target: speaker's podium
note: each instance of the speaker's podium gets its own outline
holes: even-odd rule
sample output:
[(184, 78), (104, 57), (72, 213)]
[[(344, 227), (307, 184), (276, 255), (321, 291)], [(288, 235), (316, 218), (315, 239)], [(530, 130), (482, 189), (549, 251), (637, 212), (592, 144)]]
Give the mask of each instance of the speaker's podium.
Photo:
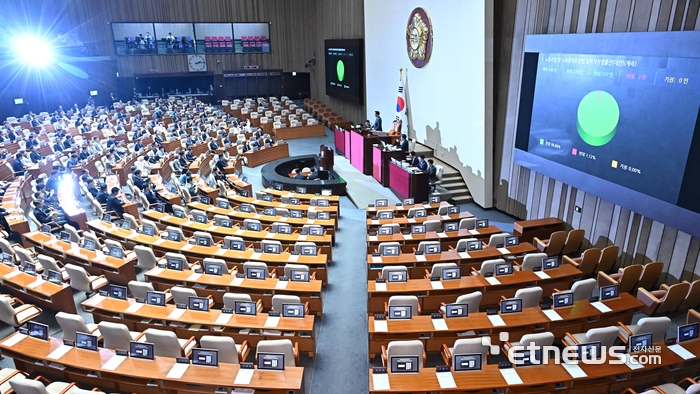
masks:
[(409, 167), (407, 163), (392, 159), (389, 165), (390, 190), (402, 200), (406, 198), (414, 198), (415, 202), (428, 201), (430, 188), (429, 183), (429, 175), (414, 167)]
[(373, 178), (380, 182), (385, 187), (390, 187), (390, 164), (393, 158), (399, 161), (406, 159), (406, 152), (398, 150), (393, 150), (387, 145), (383, 144), (373, 145), (372, 156), (372, 174)]
[(319, 155), (319, 166), (325, 170), (330, 171), (333, 169), (334, 161), (334, 152), (332, 148), (321, 145)]

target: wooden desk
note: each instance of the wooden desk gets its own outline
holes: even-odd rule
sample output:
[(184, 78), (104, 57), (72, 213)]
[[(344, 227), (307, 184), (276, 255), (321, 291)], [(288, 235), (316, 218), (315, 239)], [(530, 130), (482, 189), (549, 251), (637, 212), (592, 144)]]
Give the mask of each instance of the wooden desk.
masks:
[(71, 174), (72, 178), (63, 180), (61, 181), (61, 185), (58, 189), (58, 193), (57, 197), (61, 208), (68, 218), (78, 224), (80, 230), (88, 230), (85, 224), (87, 221), (87, 215), (78, 199), (80, 195), (80, 190), (77, 179), (74, 174)]
[(306, 282), (281, 281), (277, 278), (268, 278), (264, 280), (236, 279), (235, 275), (224, 274), (220, 276), (210, 275), (191, 276), (195, 273), (190, 270), (179, 271), (160, 268), (154, 268), (145, 274), (147, 280), (151, 282), (157, 290), (163, 291), (177, 285), (184, 285), (193, 289), (201, 296), (211, 296), (217, 304), (223, 304), (223, 295), (229, 292), (250, 294), (253, 300), (261, 299), (266, 310), (270, 310), (272, 306), (272, 297), (277, 294), (288, 294), (300, 296), (302, 303), (309, 302), (310, 312), (320, 317), (323, 311), (320, 296), (322, 285), (321, 280), (314, 280)]
[[(121, 190), (122, 200), (126, 203), (122, 206), (124, 213), (128, 213), (136, 218), (139, 218), (139, 213), (137, 203), (134, 201), (137, 201), (136, 196), (131, 200), (126, 199), (123, 190)], [(108, 187), (108, 191), (112, 189), (112, 187), (117, 187), (122, 189), (122, 185), (121, 185), (117, 176), (115, 175), (110, 175), (106, 177), (105, 181)], [(85, 219), (84, 223), (88, 222), (86, 217)], [(83, 225), (81, 224), (81, 229)]]
[(492, 285), (482, 276), (464, 276), (457, 280), (452, 280), (433, 282), (429, 279), (411, 279), (406, 282), (386, 283), (386, 291), (377, 290), (376, 281), (368, 280), (368, 314), (384, 313), (384, 304), (392, 295), (418, 295), (419, 304), (423, 313), (438, 312), (441, 302), (452, 303), (461, 295), (470, 293), (474, 291), (481, 291), (483, 295), (481, 303), (482, 310), (498, 304), (502, 295), (509, 298), (513, 297), (518, 289), (534, 286), (539, 286), (543, 288), (543, 294), (545, 298), (552, 294), (555, 287), (561, 290), (569, 289), (575, 280), (583, 274), (571, 264), (563, 264), (559, 268), (545, 271), (549, 278), (539, 276), (531, 270), (521, 271), (514, 271), (512, 275), (497, 276), (499, 284)]
[(458, 214), (446, 215), (442, 216), (436, 215), (430, 215), (420, 218), (409, 218), (406, 216), (396, 216), (392, 219), (383, 220), (370, 218), (366, 219), (367, 228), (376, 228), (382, 225), (389, 224), (398, 224), (403, 227), (410, 226), (414, 224), (421, 224), (429, 220), (436, 220), (444, 222), (455, 221), (459, 221), (466, 218), (472, 218), (475, 216), (467, 211), (462, 211)]
[(61, 241), (49, 235), (35, 231), (30, 233), (22, 234), (28, 246), (32, 246), (39, 252), (53, 257), (65, 263), (73, 263), (82, 267), (92, 275), (104, 275), (112, 283), (117, 283), (125, 285), (132, 280), (137, 280), (134, 265), (137, 259), (135, 254), (125, 254), (124, 258), (120, 259), (106, 255), (101, 251), (91, 251), (81, 248), (78, 244)]
[(440, 233), (433, 231), (422, 234), (408, 234), (406, 235), (397, 233), (390, 235), (367, 235), (368, 250), (371, 254), (381, 242), (398, 242), (403, 245), (402, 250), (405, 252), (410, 252), (404, 247), (409, 246), (417, 247), (420, 242), (427, 241), (436, 241), (441, 242), (442, 247), (445, 249), (450, 246), (454, 248), (460, 239), (474, 238), (482, 240), (488, 240), (492, 234), (499, 234), (503, 231), (496, 226), (488, 226), (490, 227), (473, 230), (462, 229), (458, 231), (450, 232), (442, 232)]
[(2, 285), (2, 291), (20, 299), (24, 302), (34, 304), (42, 308), (71, 313), (77, 313), (71, 287), (66, 284), (58, 285), (45, 281), (40, 278), (19, 271), (18, 267), (9, 267), (0, 263), (0, 285)]
[(392, 161), (389, 165), (390, 188), (395, 195), (401, 199), (409, 198), (413, 198), (417, 201), (423, 201), (428, 200), (428, 195), (430, 190), (428, 173), (410, 171), (403, 168)]
[(228, 196), (229, 202), (233, 205), (240, 205), (245, 203), (253, 205), (257, 207), (261, 210), (265, 208), (285, 208), (293, 210), (308, 211), (314, 210), (319, 211), (329, 212), (332, 217), (339, 218), (339, 206), (330, 205), (327, 207), (313, 206), (305, 204), (295, 205), (272, 201), (270, 202), (251, 197), (244, 197), (240, 195), (236, 195), (234, 196)]
[(303, 138), (320, 137), (325, 137), (325, 126), (322, 124), (316, 124), (314, 125), (306, 125), (291, 127), (277, 128), (273, 128), (273, 132), (275, 141), (297, 139)]
[[(484, 365), (482, 371), (451, 372), (457, 387), (453, 389), (442, 389), (437, 379), (434, 368), (423, 368), (416, 374), (389, 374), (390, 390), (376, 390), (373, 384), (373, 370), (369, 370), (369, 393), (406, 393), (447, 392), (465, 392), (481, 394), (489, 394), (498, 389), (510, 393), (605, 393), (620, 392), (629, 387), (635, 387), (641, 390), (662, 382), (676, 382), (687, 376), (696, 376), (698, 369), (698, 358), (684, 360), (662, 344), (658, 344), (660, 352), (653, 355), (660, 355), (660, 363), (655, 365), (647, 364), (642, 369), (632, 370), (625, 364), (610, 364), (610, 356), (602, 364), (578, 364), (587, 376), (573, 379), (562, 364), (555, 364), (551, 359), (548, 364), (539, 366), (517, 367), (516, 371), (524, 383), (516, 385), (507, 384), (497, 364)], [(696, 355), (700, 352), (700, 341), (685, 342), (683, 347)]]
[(22, 234), (29, 232), (30, 228), (28, 220), (24, 215), (23, 212), (27, 205), (27, 201), (24, 196), (24, 190), (28, 188), (31, 193), (31, 177), (17, 177), (12, 182), (3, 195), (1, 204), (3, 209), (9, 211), (13, 211), (13, 213), (6, 216), (5, 218), (12, 231)]
[[(603, 302), (613, 311), (603, 314), (587, 300), (577, 302), (571, 307), (555, 309), (563, 320), (551, 321), (539, 307), (525, 308), (519, 313), (500, 315), (506, 324), (505, 326), (494, 326), (489, 319), (486, 312), (472, 313), (466, 318), (457, 318), (445, 319), (448, 329), (444, 331), (436, 331), (430, 315), (415, 316), (409, 320), (387, 320), (388, 331), (384, 332), (374, 331), (374, 316), (369, 316), (368, 326), (370, 359), (380, 354), (382, 345), (386, 345), (393, 340), (420, 339), (424, 344), (426, 352), (439, 352), (443, 343), (450, 346), (461, 337), (470, 337), (488, 335), (492, 337), (492, 343), (498, 343), (498, 333), (507, 331), (511, 338), (518, 338), (522, 335), (534, 332), (551, 331), (557, 339), (569, 332), (575, 333), (584, 332), (591, 328), (615, 325), (619, 322), (627, 324), (631, 322), (635, 310), (644, 305), (629, 293), (623, 293), (619, 298)], [(470, 332), (466, 336), (461, 333)]]
[(391, 137), (386, 136), (370, 135), (362, 134), (352, 131), (346, 131), (346, 136), (349, 136), (349, 145), (346, 139), (345, 148), (349, 153), (349, 158), (352, 165), (366, 175), (372, 175), (372, 153), (373, 145), (378, 144), (382, 141), (389, 143), (391, 142)]
[(439, 203), (422, 204), (419, 200), (416, 204), (412, 205), (390, 205), (386, 207), (378, 207), (374, 206), (365, 208), (367, 217), (373, 217), (377, 215), (377, 211), (384, 210), (389, 210), (394, 211), (395, 216), (400, 215), (406, 215), (409, 210), (413, 208), (421, 208), (426, 209), (427, 213), (431, 214), (436, 214), (438, 210), (441, 206), (452, 206), (446, 201), (442, 201)]
[(374, 145), (372, 151), (372, 174), (373, 178), (380, 182), (383, 187), (390, 187), (390, 173), (389, 166), (392, 161), (391, 159), (401, 160), (401, 161), (406, 159), (406, 152), (402, 151), (390, 151), (384, 150), (382, 146)]
[[(74, 381), (85, 387), (92, 387), (96, 385), (107, 391), (134, 392), (141, 394), (172, 393), (212, 393), (219, 387), (231, 387), (240, 368), (238, 364), (221, 363), (217, 368), (191, 365), (181, 378), (174, 379), (167, 376), (176, 362), (174, 358), (156, 357), (154, 361), (127, 357), (114, 371), (102, 368), (116, 354), (115, 350), (99, 348), (98, 352), (74, 348), (57, 360), (48, 359), (48, 355), (63, 344), (62, 339), (54, 338), (44, 341), (28, 336), (12, 347), (0, 344), (0, 349), (4, 355), (12, 358), (17, 368), (33, 374), (40, 374), (57, 380)], [(236, 385), (236, 387), (256, 389), (278, 394), (303, 393), (303, 367), (285, 367), (284, 372), (256, 370), (249, 385)], [(55, 361), (66, 367), (63, 371), (48, 366)], [(22, 335), (16, 332), (11, 335)], [(99, 378), (94, 377), (99, 372)]]
[[(456, 262), (461, 268), (461, 272), (462, 276), (471, 275), (471, 267), (479, 269), (482, 262), (486, 260), (502, 258), (505, 255), (517, 255), (538, 252), (538, 249), (531, 244), (527, 243), (522, 243), (518, 245), (508, 248), (509, 253), (505, 254), (494, 247), (487, 247), (478, 251), (464, 252), (460, 253), (455, 250), (444, 251), (440, 254), (417, 256), (415, 254), (403, 253), (398, 256), (384, 256), (374, 257), (370, 254), (367, 255), (368, 271), (368, 279), (376, 279), (383, 266), (392, 265), (402, 265), (408, 267), (409, 278), (414, 279), (419, 279), (424, 277), (426, 268), (430, 269), (434, 263)], [(423, 256), (426, 261), (421, 261)]]
[[(307, 352), (312, 359), (315, 354), (314, 324), (315, 315), (307, 315), (302, 318), (280, 318), (276, 327), (264, 327), (268, 317), (268, 313), (259, 313), (254, 316), (230, 314), (230, 319), (226, 322), (216, 321), (222, 314), (221, 310), (211, 308), (208, 312), (187, 310), (178, 318), (169, 317), (172, 312), (178, 310), (175, 304), (167, 304), (163, 307), (144, 304), (135, 312), (131, 312), (128, 308), (137, 301), (133, 299), (121, 300), (96, 295), (81, 303), (83, 310), (93, 315), (95, 323), (106, 321), (126, 324), (131, 331), (142, 331), (148, 328), (166, 328), (173, 331), (179, 338), (187, 338), (194, 335), (198, 339), (205, 335), (232, 336), (238, 344), (247, 339), (251, 347), (255, 348), (260, 340), (285, 338), (299, 343), (299, 352)], [(282, 335), (276, 335), (272, 333), (266, 333), (267, 330), (283, 331)]]
[(156, 187), (161, 189), (157, 193), (163, 200), (172, 205), (182, 205), (182, 200), (180, 195), (176, 193), (173, 193), (168, 190), (169, 185), (163, 185), (163, 178), (156, 174), (149, 175), (150, 180)]
[(288, 145), (283, 143), (266, 148), (262, 148), (256, 151), (252, 152), (247, 152), (243, 154), (247, 159), (248, 163), (248, 167), (254, 167), (279, 159), (289, 157), (289, 149)]
[[(103, 222), (99, 220), (93, 220), (87, 224), (98, 235), (121, 242), (126, 249), (133, 249), (133, 245), (141, 245), (152, 248), (156, 254), (161, 256), (168, 252), (180, 253), (186, 256), (190, 262), (194, 263), (208, 257), (220, 258), (226, 261), (229, 268), (236, 268), (242, 272), (242, 264), (247, 261), (259, 261), (267, 263), (270, 268), (275, 268), (279, 277), (284, 275), (284, 265), (289, 262), (307, 265), (315, 273), (317, 279), (327, 283), (327, 273), (326, 266), (329, 262), (329, 256), (323, 253), (323, 247), (317, 256), (302, 256), (297, 254), (295, 258), (288, 252), (279, 254), (257, 253), (247, 245), (248, 249), (241, 251), (223, 249), (218, 244), (207, 247), (190, 244), (186, 241), (178, 242), (171, 241), (155, 236), (149, 236), (130, 230), (122, 229), (113, 224)], [(259, 242), (252, 244), (255, 248), (260, 248)], [(330, 251), (330, 246), (326, 247)]]
[(534, 237), (542, 239), (549, 239), (551, 234), (554, 232), (564, 230), (564, 222), (557, 218), (542, 218), (544, 219), (539, 219), (520, 221), (516, 221), (514, 224), (514, 230), (513, 235), (516, 235), (520, 237), (521, 241), (527, 242), (531, 242)]
[(284, 190), (278, 190), (270, 188), (266, 188), (258, 191), (259, 193), (268, 194), (274, 196), (276, 201), (281, 201), (281, 197), (284, 196), (298, 198), (302, 202), (308, 205), (312, 198), (323, 198), (328, 200), (331, 206), (338, 206), (338, 212), (340, 212), (340, 196), (336, 195), (326, 196), (321, 196), (317, 194), (309, 193), (304, 193), (306, 194), (292, 192)]

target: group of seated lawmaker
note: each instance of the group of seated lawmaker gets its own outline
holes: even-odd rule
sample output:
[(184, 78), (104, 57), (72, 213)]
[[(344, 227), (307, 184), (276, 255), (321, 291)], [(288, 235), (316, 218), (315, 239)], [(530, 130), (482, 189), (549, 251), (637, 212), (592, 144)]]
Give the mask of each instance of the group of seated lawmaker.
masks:
[(307, 175), (303, 174), (301, 169), (297, 168), (296, 167), (293, 171), (294, 174), (293, 179), (302, 180), (315, 180), (320, 179), (317, 171), (315, 167), (311, 167), (308, 172), (310, 173)]

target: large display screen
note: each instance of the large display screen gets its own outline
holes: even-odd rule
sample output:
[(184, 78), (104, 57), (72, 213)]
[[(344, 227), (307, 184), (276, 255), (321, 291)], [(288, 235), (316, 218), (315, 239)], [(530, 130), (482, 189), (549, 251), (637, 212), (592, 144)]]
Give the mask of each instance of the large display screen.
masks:
[[(659, 34), (624, 34), (628, 38), (620, 40), (617, 34), (606, 34), (598, 38), (595, 51), (588, 47), (592, 40), (588, 37), (579, 45), (560, 46), (549, 43), (537, 48), (526, 48), (516, 143), (516, 156), (516, 162), (646, 215), (667, 223), (682, 212), (668, 216), (671, 206), (700, 214), (699, 190), (700, 174), (693, 169), (699, 159), (691, 153), (700, 148), (700, 57), (683, 54), (668, 56), (659, 40), (668, 40)], [(635, 35), (639, 46), (634, 46), (629, 40)], [(545, 41), (538, 37), (535, 41)]]
[(351, 40), (325, 40), (325, 53), (326, 95), (333, 96), (351, 102), (358, 104), (364, 104), (364, 47), (362, 39), (355, 39)]

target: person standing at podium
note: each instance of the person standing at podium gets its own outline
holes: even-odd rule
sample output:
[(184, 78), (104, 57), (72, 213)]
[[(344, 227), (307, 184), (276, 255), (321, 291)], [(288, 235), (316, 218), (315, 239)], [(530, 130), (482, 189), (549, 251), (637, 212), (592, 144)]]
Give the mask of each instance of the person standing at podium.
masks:
[(382, 131), (382, 120), (380, 116), (380, 112), (375, 110), (375, 119), (374, 123), (372, 127), (375, 131)]
[(399, 150), (403, 151), (404, 152), (408, 152), (409, 148), (409, 146), (406, 134), (402, 134), (400, 138), (399, 145)]

